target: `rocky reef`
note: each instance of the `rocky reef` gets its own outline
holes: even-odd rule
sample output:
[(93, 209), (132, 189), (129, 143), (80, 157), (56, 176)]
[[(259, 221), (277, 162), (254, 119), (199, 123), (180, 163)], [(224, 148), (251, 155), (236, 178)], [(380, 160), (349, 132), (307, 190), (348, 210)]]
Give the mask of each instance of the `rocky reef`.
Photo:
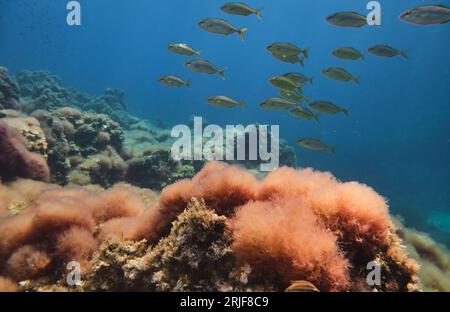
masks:
[[(170, 132), (152, 125), (128, 113), (123, 91), (115, 89), (107, 89), (104, 95), (95, 97), (64, 87), (59, 77), (44, 71), (20, 71), (15, 79), (8, 77), (6, 69), (2, 68), (0, 72), (0, 117), (12, 129), (21, 133), (27, 140), (26, 144), (30, 151), (41, 154), (47, 161), (50, 170), (52, 182), (62, 185), (81, 185), (98, 184), (104, 187), (111, 186), (118, 182), (126, 181), (135, 185), (159, 189), (182, 178), (192, 177), (199, 168), (195, 169), (193, 164), (176, 162), (169, 157), (167, 147), (170, 143)], [(27, 177), (22, 174), (16, 176)]]
[[(355, 182), (340, 182), (330, 174), (307, 169), (296, 169), (295, 151), (284, 141), (280, 142), (280, 163), (285, 166), (265, 176), (257, 174), (258, 161), (224, 163), (200, 161), (175, 161), (170, 155), (171, 133), (162, 122), (152, 124), (128, 113), (124, 92), (108, 88), (103, 95), (96, 97), (65, 88), (58, 77), (43, 71), (22, 71), (13, 80), (2, 67), (0, 73), (0, 291), (283, 291), (291, 286), (306, 285), (312, 290), (329, 291), (391, 291), (448, 290), (448, 251), (422, 234), (406, 228), (390, 216), (386, 200), (368, 186)], [(381, 283), (371, 285), (366, 282), (368, 262), (378, 266), (382, 273)], [(81, 278), (74, 284), (67, 284), (68, 263), (77, 263)]]
[[(165, 188), (159, 198), (151, 191), (122, 184), (105, 191), (96, 187), (70, 188), (24, 180), (2, 186), (0, 208), (4, 212), (0, 224), (0, 276), (18, 286), (18, 290), (122, 291), (281, 291), (289, 287), (292, 281), (303, 280), (313, 284), (321, 291), (413, 291), (419, 289), (418, 265), (408, 257), (389, 215), (385, 200), (368, 187), (355, 182), (339, 183), (332, 175), (307, 169), (301, 170), (281, 168), (260, 181), (244, 169), (221, 163), (210, 162), (191, 180), (180, 181)], [(371, 286), (366, 284), (367, 264), (370, 260), (378, 263), (383, 273), (382, 284)], [(82, 274), (81, 282), (72, 287), (66, 284), (66, 264), (73, 261), (79, 263)]]
[[(30, 151), (38, 153), (46, 158), (50, 170), (52, 182), (62, 185), (81, 185), (98, 184), (106, 188), (118, 182), (127, 182), (137, 186), (160, 190), (166, 186), (181, 179), (190, 178), (203, 167), (204, 161), (176, 161), (171, 158), (169, 149), (173, 141), (170, 131), (160, 121), (157, 126), (128, 113), (124, 93), (117, 89), (108, 88), (103, 95), (95, 97), (64, 87), (59, 77), (45, 71), (20, 71), (14, 79), (8, 77), (6, 69), (2, 68), (0, 72), (0, 92), (1, 96), (0, 117), (13, 128), (19, 131), (28, 141), (27, 145)], [(281, 165), (296, 167), (295, 151), (283, 140), (280, 144), (280, 157)], [(249, 168), (257, 168), (259, 162), (239, 162)]]

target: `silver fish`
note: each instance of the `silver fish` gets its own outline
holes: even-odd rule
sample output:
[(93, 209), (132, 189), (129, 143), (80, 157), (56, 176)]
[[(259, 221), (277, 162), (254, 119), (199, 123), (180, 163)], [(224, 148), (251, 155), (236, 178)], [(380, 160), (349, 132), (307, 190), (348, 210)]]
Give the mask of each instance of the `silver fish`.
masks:
[(203, 73), (212, 75), (213, 74), (217, 74), (217, 72), (224, 81), (225, 79), (225, 74), (224, 76), (225, 69), (219, 69), (208, 61), (206, 60), (193, 60), (186, 62), (184, 65), (190, 70), (194, 72)]
[(225, 96), (213, 96), (215, 97), (211, 97), (208, 99), (208, 103), (214, 106), (222, 108), (234, 108), (240, 106), (238, 107), (244, 108), (246, 104), (242, 101), (239, 102)]
[(297, 56), (299, 55), (290, 56), (286, 56), (280, 55), (276, 53), (272, 53), (273, 56), (279, 60), (285, 62), (285, 63), (294, 64), (299, 63), (301, 67), (304, 67), (304, 58)]
[(289, 42), (276, 42), (267, 46), (267, 50), (273, 54), (284, 57), (295, 56), (301, 54), (303, 54), (305, 58), (309, 58), (309, 52), (310, 48), (302, 49)]
[(442, 24), (446, 23), (450, 21), (450, 10), (447, 6), (441, 5), (432, 5), (430, 6), (420, 6), (412, 9), (405, 12), (400, 15), (400, 19), (409, 23), (420, 25), (427, 25)]
[(188, 45), (184, 43), (173, 43), (168, 46), (168, 49), (173, 52), (178, 54), (183, 55), (191, 56), (196, 55), (200, 57), (201, 56), (201, 52), (195, 50)]
[(334, 49), (336, 50), (332, 51), (332, 55), (340, 59), (347, 60), (360, 60), (360, 59), (364, 60), (364, 55), (360, 52), (352, 47), (341, 47), (343, 48)]
[(369, 48), (368, 51), (372, 54), (383, 57), (392, 57), (399, 56), (399, 55), (405, 58), (408, 58), (408, 55), (406, 51), (399, 51), (394, 48), (387, 45), (376, 45), (374, 46)]
[(308, 109), (304, 108), (300, 106), (297, 106), (289, 112), (289, 114), (298, 119), (301, 119), (311, 121), (319, 121), (319, 115), (314, 113)]
[(312, 86), (313, 82), (313, 77), (310, 77), (310, 78), (306, 76), (301, 73), (297, 72), (292, 72), (282, 75), (294, 81), (300, 85), (304, 85), (309, 82), (310, 82)]
[(308, 105), (310, 108), (321, 113), (324, 113), (334, 115), (340, 113), (344, 113), (348, 118), (348, 111), (347, 109), (343, 109), (332, 103), (328, 101), (316, 101)]
[(345, 69), (337, 67), (331, 67), (322, 71), (323, 74), (331, 79), (346, 82), (350, 81), (354, 81), (357, 84), (359, 84), (359, 81), (357, 77), (355, 77), (347, 71)]
[(248, 29), (244, 28), (239, 29), (223, 19), (211, 18), (207, 18), (209, 19), (204, 19), (199, 22), (198, 25), (203, 29), (209, 32), (217, 34), (226, 35), (230, 35), (234, 33), (238, 33), (242, 41), (244, 40), (244, 33), (248, 31), (246, 30)]
[(299, 92), (283, 90), (281, 91), (280, 92), (280, 96), (287, 99), (295, 102), (296, 103), (309, 102), (309, 100), (300, 93)]
[(290, 108), (296, 104), (281, 98), (270, 98), (263, 101), (263, 102), (259, 104), (261, 108), (268, 110), (285, 110)]
[(305, 138), (297, 141), (297, 144), (302, 147), (308, 149), (321, 152), (330, 152), (334, 154), (336, 153), (336, 147), (330, 147), (320, 141), (320, 140), (312, 138)]
[(367, 17), (360, 14), (356, 12), (337, 12), (327, 17), (326, 19), (330, 24), (341, 27), (352, 27), (356, 28), (361, 27), (365, 25), (367, 25)]
[(261, 12), (264, 8), (257, 9), (253, 9), (249, 6), (246, 4), (242, 2), (231, 2), (223, 5), (222, 4), (221, 10), (227, 13), (235, 15), (250, 16), (248, 15), (255, 14), (258, 18), (262, 18)]
[(161, 83), (171, 87), (190, 87), (190, 81), (185, 81), (179, 77), (172, 75), (168, 75), (160, 78), (158, 81), (161, 82)]

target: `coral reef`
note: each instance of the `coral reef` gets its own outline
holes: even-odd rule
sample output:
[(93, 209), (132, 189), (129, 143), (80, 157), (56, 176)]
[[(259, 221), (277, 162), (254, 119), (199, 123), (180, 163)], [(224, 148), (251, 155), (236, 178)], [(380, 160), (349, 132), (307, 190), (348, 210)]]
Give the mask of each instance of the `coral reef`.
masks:
[(49, 180), (50, 172), (45, 159), (41, 155), (30, 152), (27, 148), (28, 141), (16, 130), (9, 127), (4, 121), (0, 120), (0, 177), (4, 180), (10, 180), (16, 177), (28, 178), (32, 179), (45, 181)]
[[(15, 215), (9, 214), (0, 221), (0, 275), (16, 282), (22, 281), (20, 290), (42, 290), (57, 287), (69, 290), (106, 291), (188, 291), (253, 291), (257, 290), (282, 291), (289, 287), (293, 281), (306, 281), (322, 291), (412, 291), (418, 289), (417, 264), (408, 258), (389, 216), (385, 200), (368, 187), (357, 183), (341, 183), (328, 173), (281, 168), (260, 181), (244, 169), (222, 163), (210, 162), (191, 180), (183, 180), (165, 188), (158, 201), (154, 194), (131, 186), (119, 185), (105, 191), (88, 188), (51, 188), (27, 200), (28, 204)], [(65, 263), (75, 260), (81, 263), (84, 283), (74, 289), (64, 284)], [(368, 261), (378, 262), (384, 272), (381, 285), (370, 286), (365, 283)], [(7, 185), (6, 190), (14, 189), (14, 185)], [(13, 199), (2, 205), (10, 206)]]

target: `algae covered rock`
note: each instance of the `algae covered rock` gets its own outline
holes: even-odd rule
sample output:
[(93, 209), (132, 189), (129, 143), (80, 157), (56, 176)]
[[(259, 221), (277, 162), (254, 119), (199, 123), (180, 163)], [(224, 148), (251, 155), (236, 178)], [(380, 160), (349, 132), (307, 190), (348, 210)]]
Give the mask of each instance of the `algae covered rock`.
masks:
[(224, 291), (244, 288), (247, 282), (246, 274), (250, 272), (247, 267), (241, 268), (236, 266), (235, 260), (231, 248), (231, 237), (227, 231), (227, 217), (219, 216), (207, 208), (202, 200), (193, 199), (185, 211), (181, 213), (173, 224), (169, 235), (161, 239), (154, 247), (148, 246), (146, 241), (134, 242), (128, 241), (110, 240), (103, 244), (93, 260), (93, 273), (86, 282), (86, 290), (109, 291)]

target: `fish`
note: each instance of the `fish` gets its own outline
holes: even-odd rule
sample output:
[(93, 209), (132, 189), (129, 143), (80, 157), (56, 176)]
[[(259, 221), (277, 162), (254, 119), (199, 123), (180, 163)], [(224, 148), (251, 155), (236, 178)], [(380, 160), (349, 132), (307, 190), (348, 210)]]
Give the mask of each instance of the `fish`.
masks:
[(265, 100), (259, 104), (261, 108), (268, 110), (285, 110), (290, 108), (296, 104), (285, 99), (279, 98), (273, 97), (275, 98), (269, 98)]
[(161, 82), (161, 83), (171, 87), (190, 87), (190, 81), (185, 81), (181, 78), (173, 75), (167, 75), (162, 77), (157, 81)]
[(359, 84), (359, 81), (357, 77), (355, 77), (347, 71), (345, 69), (337, 67), (331, 67), (322, 71), (323, 74), (331, 79), (346, 82), (350, 81), (354, 81), (357, 84)]
[(225, 80), (225, 74), (224, 76), (225, 69), (219, 69), (208, 61), (206, 60), (193, 60), (186, 62), (184, 65), (190, 70), (194, 72), (209, 74), (211, 74), (210, 75), (219, 73), (220, 77), (224, 80)]
[(337, 153), (336, 152), (336, 147), (330, 147), (320, 141), (320, 140), (312, 138), (305, 138), (297, 141), (297, 144), (302, 147), (308, 149), (315, 151), (322, 152), (330, 152), (333, 154)]
[(301, 119), (311, 121), (319, 121), (319, 116), (318, 114), (314, 114), (313, 112), (306, 108), (300, 107), (302, 106), (297, 106), (289, 112), (290, 115), (298, 119)]
[(290, 287), (289, 287), (284, 291), (287, 292), (320, 292), (315, 285), (307, 281), (302, 280), (300, 281), (293, 281)]
[(295, 102), (296, 103), (309, 102), (309, 100), (300, 93), (293, 91), (289, 91), (283, 90), (281, 91), (280, 92), (280, 96), (287, 99)]
[(284, 90), (293, 91), (300, 90), (301, 92), (301, 88), (298, 88), (296, 82), (286, 77), (282, 76), (277, 76), (270, 79), (270, 84), (278, 88)]
[(302, 49), (289, 42), (276, 42), (267, 46), (267, 50), (273, 54), (284, 57), (295, 56), (300, 54), (304, 54), (305, 58), (309, 58), (309, 52), (310, 48)]
[(429, 6), (420, 6), (406, 11), (400, 15), (400, 19), (406, 22), (418, 25), (427, 25), (444, 24), (450, 21), (450, 8), (446, 6), (442, 5), (431, 5)]
[(226, 35), (230, 35), (234, 33), (238, 33), (242, 42), (244, 39), (244, 33), (248, 31), (246, 30), (248, 29), (244, 28), (239, 29), (234, 26), (225, 20), (223, 19), (212, 18), (208, 18), (200, 21), (198, 24), (201, 28), (209, 32), (217, 34)]
[(356, 12), (337, 12), (327, 17), (326, 20), (331, 24), (335, 26), (344, 27), (352, 27), (356, 28), (364, 26), (368, 24), (367, 21), (367, 17)]
[(208, 103), (214, 106), (222, 108), (234, 108), (240, 106), (238, 107), (244, 108), (246, 104), (242, 101), (239, 102), (225, 96), (213, 96), (208, 99)]
[(168, 46), (168, 49), (173, 52), (178, 54), (183, 55), (191, 56), (196, 55), (199, 57), (201, 57), (201, 52), (195, 50), (188, 45), (184, 43), (173, 43)]
[(364, 60), (364, 55), (360, 52), (352, 47), (341, 47), (343, 48), (338, 48), (332, 51), (332, 55), (340, 59), (347, 60), (360, 60), (360, 59)]
[(328, 101), (316, 101), (314, 102), (309, 104), (309, 107), (314, 110), (318, 112), (323, 113), (334, 115), (340, 113), (344, 113), (348, 118), (348, 111), (347, 109), (343, 109), (332, 103)]
[(313, 82), (313, 77), (307, 77), (301, 73), (297, 72), (291, 72), (283, 75), (283, 76), (288, 78), (294, 81), (300, 85), (304, 85), (309, 82), (312, 86)]
[(377, 56), (386, 57), (392, 57), (399, 56), (399, 55), (405, 58), (408, 58), (408, 55), (406, 51), (399, 51), (394, 48), (387, 45), (376, 45), (368, 49), (369, 53), (373, 54)]
[(257, 9), (256, 10), (252, 8), (246, 4), (242, 2), (231, 2), (225, 4), (221, 6), (221, 10), (227, 13), (235, 15), (250, 16), (248, 15), (255, 14), (258, 18), (262, 19), (262, 13), (263, 8)]
[(297, 55), (291, 56), (286, 56), (280, 55), (276, 53), (272, 53), (273, 56), (279, 60), (287, 63), (294, 64), (299, 63), (301, 67), (304, 67), (304, 62), (305, 58), (302, 58)]

